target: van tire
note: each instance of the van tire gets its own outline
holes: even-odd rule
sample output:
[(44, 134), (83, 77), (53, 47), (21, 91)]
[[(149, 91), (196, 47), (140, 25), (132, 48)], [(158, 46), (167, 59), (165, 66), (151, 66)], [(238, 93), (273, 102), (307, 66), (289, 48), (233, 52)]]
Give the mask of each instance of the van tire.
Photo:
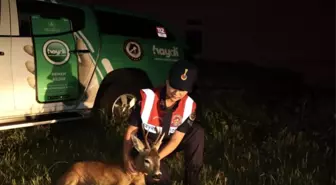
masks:
[(138, 100), (140, 96), (140, 90), (144, 88), (151, 88), (152, 86), (149, 80), (145, 80), (145, 79), (140, 80), (140, 79), (135, 77), (134, 83), (129, 84), (125, 84), (121, 82), (115, 82), (107, 85), (104, 89), (100, 94), (100, 97), (97, 97), (94, 109), (100, 113), (99, 117), (103, 116), (104, 120), (108, 119), (109, 120), (113, 120), (114, 118), (112, 114), (112, 107), (113, 103), (117, 100), (118, 97), (124, 94), (130, 94), (134, 95), (137, 99)]

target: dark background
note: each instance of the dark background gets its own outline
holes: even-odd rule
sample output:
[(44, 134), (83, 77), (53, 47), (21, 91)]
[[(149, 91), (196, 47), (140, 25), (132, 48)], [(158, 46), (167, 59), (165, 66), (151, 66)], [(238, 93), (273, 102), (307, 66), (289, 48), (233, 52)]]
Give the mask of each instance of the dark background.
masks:
[(334, 5), (333, 1), (291, 0), (276, 1), (256, 0), (214, 1), (201, 1), (197, 2), (189, 0), (185, 0), (155, 1), (151, 0), (145, 1), (134, 1), (126, 0), (120, 1), (98, 0), (71, 0), (77, 2), (111, 6), (112, 7), (147, 14), (167, 22), (172, 25), (176, 32), (187, 38), (187, 42), (193, 46), (198, 55), (204, 63), (217, 62), (251, 62), (258, 65), (266, 67), (281, 67), (295, 71), (303, 75), (305, 81), (314, 86), (331, 87), (335, 87), (335, 32)]

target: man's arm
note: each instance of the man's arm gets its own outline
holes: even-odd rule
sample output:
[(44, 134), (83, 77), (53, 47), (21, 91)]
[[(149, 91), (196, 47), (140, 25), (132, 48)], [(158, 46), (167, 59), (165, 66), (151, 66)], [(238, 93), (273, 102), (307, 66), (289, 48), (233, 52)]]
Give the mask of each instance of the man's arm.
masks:
[(162, 159), (167, 156), (175, 150), (181, 142), (186, 133), (192, 125), (196, 117), (196, 111), (194, 110), (192, 114), (177, 128), (175, 132), (172, 136), (170, 140), (168, 141), (167, 145), (165, 145), (159, 153), (160, 159)]
[(136, 133), (138, 130), (139, 124), (141, 124), (140, 107), (140, 102), (138, 102), (135, 104), (135, 108), (132, 112), (130, 116), (130, 118), (128, 122), (129, 125), (124, 135), (123, 150), (123, 154), (124, 160), (128, 159), (130, 151), (131, 151), (132, 147), (131, 135)]
[(174, 134), (173, 134), (171, 138), (168, 142), (167, 145), (165, 145), (159, 153), (160, 159), (162, 159), (169, 155), (170, 154), (175, 150), (182, 140), (185, 134), (186, 133), (181, 132), (177, 130), (176, 130)]

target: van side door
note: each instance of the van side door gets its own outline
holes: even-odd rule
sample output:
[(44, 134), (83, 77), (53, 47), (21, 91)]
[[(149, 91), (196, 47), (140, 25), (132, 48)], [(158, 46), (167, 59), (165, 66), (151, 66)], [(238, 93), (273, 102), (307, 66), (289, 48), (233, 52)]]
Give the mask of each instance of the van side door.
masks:
[[(81, 69), (84, 62), (80, 60), (93, 53), (91, 46), (86, 40), (92, 39), (92, 35), (98, 34), (97, 30), (92, 31), (90, 22), (87, 22), (87, 17), (84, 6), (69, 5), (64, 3), (53, 3), (41, 1), (33, 1), (17, 0), (17, 18), (19, 23), (18, 27), (19, 31), (18, 35), (13, 41), (13, 46), (12, 50), (17, 54), (13, 56), (13, 66), (16, 70), (14, 71), (15, 89), (15, 98), (16, 102), (15, 106), (17, 110), (26, 114), (35, 114), (55, 112), (60, 112), (64, 110), (68, 110), (75, 111), (83, 98), (86, 86), (89, 82), (95, 68), (93, 63), (85, 64), (85, 68), (91, 68), (83, 73)], [(96, 36), (94, 41), (100, 37)], [(91, 42), (94, 46), (98, 45)], [(90, 75), (87, 71), (91, 71)]]

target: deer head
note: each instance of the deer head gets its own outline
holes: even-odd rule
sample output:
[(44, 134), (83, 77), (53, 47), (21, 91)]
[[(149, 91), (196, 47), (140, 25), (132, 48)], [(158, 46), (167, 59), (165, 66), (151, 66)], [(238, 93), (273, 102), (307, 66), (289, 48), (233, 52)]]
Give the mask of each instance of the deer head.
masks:
[(165, 133), (160, 132), (155, 126), (157, 133), (160, 133), (159, 134), (152, 146), (149, 143), (147, 139), (148, 137), (148, 131), (146, 134), (144, 128), (142, 125), (142, 130), (144, 137), (145, 144), (139, 139), (134, 135), (132, 135), (131, 140), (132, 138), (133, 145), (135, 148), (139, 153), (140, 154), (136, 157), (135, 162), (137, 169), (142, 172), (146, 175), (150, 175), (154, 180), (159, 180), (162, 174), (160, 170), (160, 159), (158, 151), (159, 149), (165, 134)]

